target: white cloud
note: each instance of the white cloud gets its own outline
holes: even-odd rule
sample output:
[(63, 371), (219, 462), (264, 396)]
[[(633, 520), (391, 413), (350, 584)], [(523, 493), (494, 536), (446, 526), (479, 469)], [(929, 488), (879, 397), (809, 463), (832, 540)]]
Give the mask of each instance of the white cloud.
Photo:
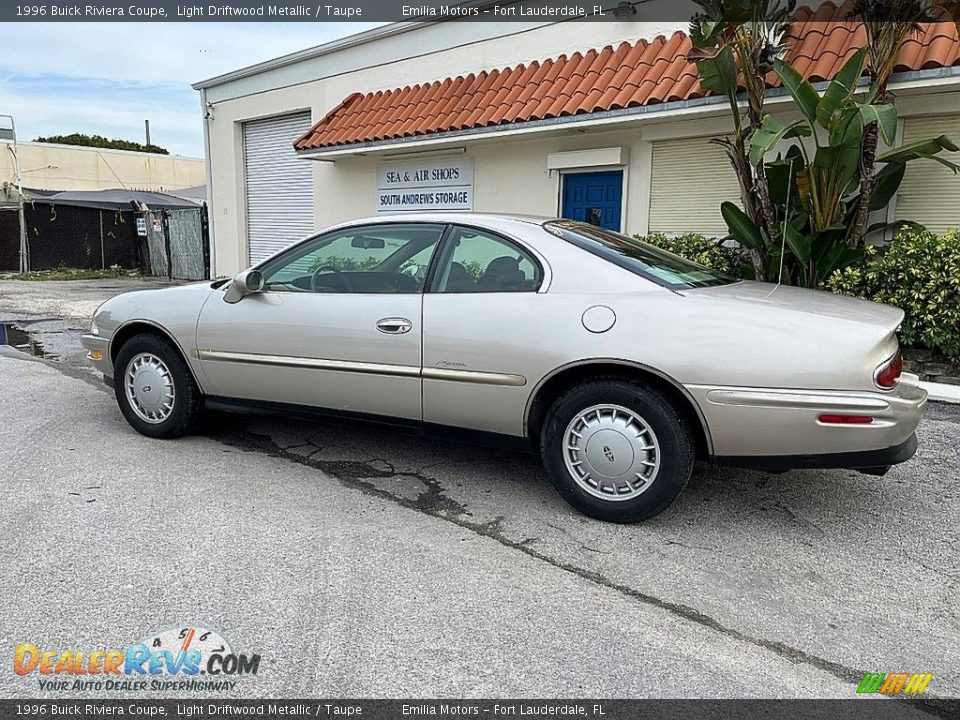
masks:
[(24, 23), (6, 31), (0, 49), (0, 113), (14, 114), (21, 138), (80, 132), (138, 140), (143, 139), (143, 119), (150, 118), (153, 141), (178, 154), (202, 156), (202, 128), (198, 94), (189, 86), (192, 82), (368, 29), (374, 24), (319, 23)]
[[(78, 132), (143, 141), (144, 119), (150, 118), (153, 142), (179, 154), (202, 157), (202, 125), (198, 98), (191, 92), (173, 93), (182, 97), (172, 98), (160, 88), (119, 84), (108, 88), (95, 81), (86, 91), (81, 80), (74, 89), (58, 88), (55, 92), (41, 86), (54, 79), (46, 75), (28, 82), (6, 83), (0, 88), (0, 107), (14, 115), (20, 138), (29, 140), (42, 136)], [(154, 91), (159, 99), (150, 97)]]
[(64, 74), (93, 78), (147, 82), (174, 81), (189, 84), (205, 78), (368, 29), (374, 23), (199, 23), (23, 23), (7, 29), (0, 50), (0, 66), (19, 75), (46, 74)]

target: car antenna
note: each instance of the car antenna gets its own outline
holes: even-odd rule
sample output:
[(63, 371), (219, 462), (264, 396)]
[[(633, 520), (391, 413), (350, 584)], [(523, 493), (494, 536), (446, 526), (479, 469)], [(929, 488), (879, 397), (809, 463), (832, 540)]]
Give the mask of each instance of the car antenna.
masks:
[(781, 253), (779, 262), (778, 281), (776, 285), (768, 296), (772, 295), (782, 284), (782, 279), (786, 241), (786, 231), (789, 215), (791, 195), (793, 161), (791, 160), (788, 165), (788, 180), (782, 235)]

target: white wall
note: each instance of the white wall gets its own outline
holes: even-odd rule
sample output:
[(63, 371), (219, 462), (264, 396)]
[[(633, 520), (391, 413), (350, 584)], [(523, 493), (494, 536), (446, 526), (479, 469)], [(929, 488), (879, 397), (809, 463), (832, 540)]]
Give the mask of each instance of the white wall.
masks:
[[(469, 144), (465, 156), (474, 160), (474, 210), (480, 212), (498, 212), (555, 216), (559, 209), (560, 171), (547, 169), (547, 155), (551, 153), (609, 147), (626, 147), (630, 149), (629, 166), (610, 166), (604, 169), (625, 169), (626, 218), (624, 227), (630, 232), (644, 232), (646, 223), (645, 183), (641, 180), (649, 175), (643, 164), (649, 161), (649, 153), (638, 128), (624, 131), (570, 135), (534, 140), (523, 138), (505, 141)], [(348, 157), (337, 160), (335, 164), (321, 162), (316, 174), (315, 217), (319, 227), (375, 213), (376, 166), (386, 161), (383, 157)], [(588, 168), (576, 168), (577, 173)]]
[[(545, 25), (513, 23), (445, 23), (429, 25), (401, 35), (277, 69), (206, 89), (205, 97), (211, 108), (206, 124), (210, 168), (208, 194), (211, 202), (216, 274), (231, 274), (246, 264), (241, 123), (246, 120), (308, 109), (316, 121), (352, 93), (389, 89), (548, 58), (681, 29), (680, 23), (603, 22), (586, 24), (569, 22)], [(324, 225), (328, 216), (343, 219), (371, 213), (373, 169), (364, 174), (362, 162), (340, 160), (335, 167), (319, 162), (315, 171), (318, 225)], [(329, 202), (331, 188), (336, 188), (338, 209), (329, 212), (321, 208)], [(477, 203), (484, 202), (480, 179), (484, 163), (478, 162)], [(545, 173), (545, 159), (537, 164)], [(307, 76), (320, 78), (305, 83)], [(434, 47), (447, 47), (439, 51), (429, 51)]]
[[(170, 155), (43, 143), (25, 142), (17, 145), (23, 187), (47, 190), (101, 190), (124, 186), (131, 190), (170, 191), (205, 184), (204, 160)], [(14, 165), (9, 143), (0, 141), (0, 183), (14, 181)]]
[[(464, 157), (474, 160), (474, 210), (480, 212), (497, 212), (556, 216), (559, 210), (562, 171), (547, 169), (547, 155), (551, 153), (616, 146), (628, 148), (630, 160), (628, 166), (608, 166), (604, 168), (575, 168), (573, 173), (591, 169), (623, 169), (626, 213), (623, 220), (625, 231), (644, 234), (647, 230), (647, 210), (649, 206), (650, 143), (643, 141), (640, 128), (614, 132), (579, 134), (533, 140), (520, 138), (507, 142), (490, 142), (470, 144)], [(376, 167), (388, 160), (379, 156), (339, 158), (335, 163), (315, 162), (315, 225), (321, 228), (344, 221), (376, 214)], [(245, 247), (240, 234), (228, 236), (221, 221), (217, 233), (217, 274), (232, 274), (246, 266)]]
[[(600, 47), (623, 39), (652, 38), (659, 34), (668, 36), (677, 30), (687, 30), (687, 21), (667, 21), (645, 22), (636, 20), (629, 22), (606, 21), (601, 23), (506, 21), (492, 23), (474, 22), (452, 22), (423, 24), (397, 23), (283, 57), (195, 84), (196, 88), (207, 88), (208, 100), (215, 103), (271, 91), (281, 87), (304, 84), (349, 74), (364, 69), (395, 70), (397, 63), (412, 60), (421, 60), (421, 73), (400, 83), (431, 81), (462, 73), (510, 66), (574, 51)], [(671, 6), (670, 14), (679, 17), (692, 15), (696, 7), (688, 0), (654, 0)], [(432, 65), (438, 69), (449, 60), (451, 69), (433, 77), (424, 77), (422, 70)], [(450, 55), (450, 50), (470, 48), (471, 52), (465, 56), (466, 64)], [(655, 15), (664, 15), (663, 11), (650, 10)], [(386, 84), (377, 87), (384, 89), (393, 86)]]
[[(594, 24), (570, 23), (539, 25), (499, 24), (485, 28), (473, 23), (441, 23), (205, 89), (212, 110), (206, 122), (215, 273), (233, 274), (247, 265), (243, 171), (242, 121), (308, 109), (316, 121), (352, 93), (388, 89), (587, 50), (681, 28), (677, 26), (611, 22)], [(532, 135), (449, 141), (452, 145), (465, 146), (475, 165), (475, 210), (553, 215), (558, 211), (559, 181), (557, 173), (547, 173), (546, 154), (560, 151), (622, 146), (630, 148), (630, 164), (625, 170), (625, 230), (630, 233), (647, 233), (649, 224), (652, 143), (679, 138), (705, 138), (731, 131), (725, 104), (658, 113), (657, 107), (620, 125), (556, 128)], [(368, 152), (367, 156), (341, 155), (333, 162), (305, 161), (314, 163), (316, 227), (373, 214), (377, 164), (384, 162), (384, 151)], [(898, 86), (898, 105), (902, 116), (940, 115), (960, 112), (959, 78), (947, 78), (931, 88), (929, 79)], [(771, 98), (768, 110), (789, 121), (789, 98)], [(691, 192), (695, 191), (698, 167), (690, 166)], [(678, 227), (676, 233), (697, 229)], [(386, 154), (404, 151), (397, 146)]]

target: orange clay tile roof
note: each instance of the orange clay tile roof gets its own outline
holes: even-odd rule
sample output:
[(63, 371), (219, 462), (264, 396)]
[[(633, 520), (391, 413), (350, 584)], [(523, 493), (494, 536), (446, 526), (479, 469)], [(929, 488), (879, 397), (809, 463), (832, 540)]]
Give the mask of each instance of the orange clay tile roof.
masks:
[[(692, 47), (688, 36), (678, 31), (668, 38), (661, 36), (649, 41), (642, 40), (538, 62), (391, 90), (351, 94), (293, 144), (299, 150), (307, 150), (590, 113), (705, 97), (694, 65), (685, 58)], [(805, 7), (798, 10), (786, 41), (789, 46), (786, 58), (811, 82), (831, 79), (850, 55), (865, 43), (865, 31), (861, 23), (847, 21), (847, 8), (827, 2), (814, 12)], [(954, 23), (929, 23), (903, 47), (896, 70), (902, 72), (960, 65), (960, 42)], [(777, 84), (775, 76), (767, 79), (771, 87)]]

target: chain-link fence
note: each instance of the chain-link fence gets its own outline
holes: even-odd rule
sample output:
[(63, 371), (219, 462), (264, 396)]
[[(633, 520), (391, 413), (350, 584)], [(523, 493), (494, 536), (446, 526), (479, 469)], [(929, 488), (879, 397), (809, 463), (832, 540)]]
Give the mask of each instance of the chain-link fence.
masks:
[(209, 260), (206, 206), (196, 208), (160, 210), (137, 214), (146, 221), (146, 243), (150, 274), (177, 279), (193, 280), (206, 279), (209, 275)]
[[(209, 277), (209, 244), (206, 206), (141, 212), (84, 207), (35, 200), (24, 205), (27, 231), (28, 270), (50, 270), (59, 268), (104, 269), (115, 267), (140, 271), (152, 275), (179, 279), (198, 280)], [(0, 270), (17, 271), (20, 266), (19, 217), (15, 209), (9, 212), (0, 210)]]
[(17, 271), (20, 267), (20, 227), (18, 209), (14, 208), (0, 208), (0, 271)]
[(34, 201), (25, 205), (29, 270), (48, 270), (62, 267), (90, 269), (105, 269), (115, 266), (128, 269), (141, 268), (141, 257), (132, 213), (127, 212), (39, 202)]
[(167, 211), (170, 242), (171, 276), (177, 279), (207, 279), (208, 273), (209, 258), (206, 252), (207, 247), (205, 225), (205, 214), (202, 210), (181, 209)]

